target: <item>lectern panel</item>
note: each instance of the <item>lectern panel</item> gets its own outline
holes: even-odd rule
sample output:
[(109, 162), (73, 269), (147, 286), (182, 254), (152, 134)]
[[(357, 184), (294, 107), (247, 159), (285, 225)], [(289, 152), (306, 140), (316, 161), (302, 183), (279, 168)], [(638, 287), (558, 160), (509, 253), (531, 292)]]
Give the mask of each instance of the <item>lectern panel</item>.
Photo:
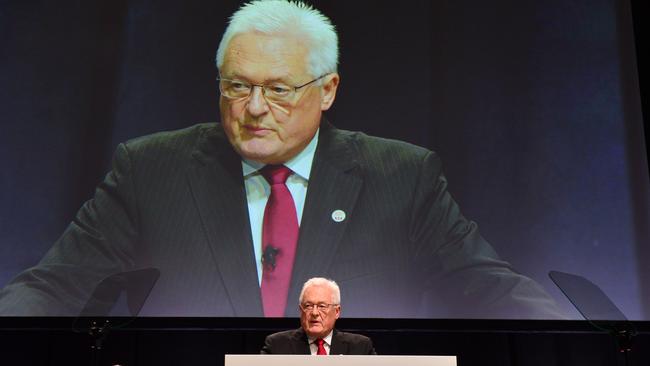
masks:
[(321, 366), (457, 366), (456, 356), (388, 356), (366, 355), (343, 355), (323, 357), (319, 357), (308, 355), (225, 355), (225, 366), (314, 366), (312, 365)]

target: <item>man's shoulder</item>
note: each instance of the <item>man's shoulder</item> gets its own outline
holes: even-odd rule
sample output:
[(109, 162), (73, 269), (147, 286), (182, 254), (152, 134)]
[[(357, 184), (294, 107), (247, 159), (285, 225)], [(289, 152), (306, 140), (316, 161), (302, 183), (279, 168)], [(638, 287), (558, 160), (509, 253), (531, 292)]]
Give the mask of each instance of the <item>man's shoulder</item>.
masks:
[(139, 150), (139, 149), (164, 148), (181, 149), (194, 146), (204, 139), (215, 139), (226, 138), (218, 123), (214, 122), (208, 123), (200, 123), (181, 129), (166, 131), (161, 131), (145, 135), (127, 140), (124, 144), (130, 149)]
[(336, 329), (333, 336), (338, 338), (339, 340), (351, 343), (364, 343), (368, 342), (369, 343), (371, 342), (370, 338), (364, 335), (356, 333), (345, 332), (337, 330)]
[(436, 153), (426, 148), (408, 142), (395, 139), (369, 135), (363, 132), (346, 130), (336, 128), (332, 128), (325, 132), (334, 143), (344, 143), (352, 146), (361, 158), (376, 159), (383, 159), (389, 157), (407, 159), (420, 159), (427, 155)]
[(332, 345), (331, 354), (369, 355), (376, 354), (372, 340), (368, 337), (360, 334), (354, 333), (342, 332), (335, 329), (332, 341)]
[(408, 142), (387, 138), (368, 135), (362, 132), (357, 132), (333, 128), (324, 132), (324, 144), (319, 155), (330, 161), (340, 161), (353, 162), (369, 177), (375, 177), (380, 180), (387, 176), (400, 176), (406, 178), (410, 176), (416, 179), (420, 174), (420, 169), (432, 163), (436, 171), (441, 171), (441, 162), (439, 156), (431, 150)]
[(298, 329), (294, 329), (282, 331), (271, 334), (267, 336), (267, 338), (272, 339), (286, 339), (301, 338), (305, 337), (305, 334), (303, 330), (299, 328)]

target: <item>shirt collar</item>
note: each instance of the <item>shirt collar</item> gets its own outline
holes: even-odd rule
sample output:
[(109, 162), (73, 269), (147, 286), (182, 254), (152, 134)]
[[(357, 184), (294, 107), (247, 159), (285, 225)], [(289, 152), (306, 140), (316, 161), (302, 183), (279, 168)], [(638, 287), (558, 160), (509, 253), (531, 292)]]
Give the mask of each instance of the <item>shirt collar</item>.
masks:
[[(331, 343), (333, 335), (333, 330), (331, 330), (326, 337), (322, 338), (325, 342), (325, 343), (331, 347)], [(318, 338), (310, 336), (308, 336), (309, 345), (315, 342)]]
[[(292, 170), (295, 174), (308, 181), (310, 174), (314, 156), (318, 141), (319, 134), (319, 130), (317, 130), (314, 136), (308, 145), (298, 154), (284, 164), (287, 167)], [(260, 169), (266, 165), (262, 163), (246, 159), (242, 159), (243, 176), (246, 177), (257, 172)]]

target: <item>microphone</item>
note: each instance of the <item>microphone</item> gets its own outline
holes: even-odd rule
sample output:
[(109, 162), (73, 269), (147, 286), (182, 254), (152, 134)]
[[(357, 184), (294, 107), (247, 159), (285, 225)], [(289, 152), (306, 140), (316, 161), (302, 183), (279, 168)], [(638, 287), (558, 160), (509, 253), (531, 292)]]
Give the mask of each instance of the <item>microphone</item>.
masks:
[(280, 251), (279, 249), (274, 247), (270, 244), (268, 244), (264, 249), (262, 257), (262, 263), (264, 268), (268, 270), (272, 271), (275, 269), (276, 265), (276, 257), (279, 253)]

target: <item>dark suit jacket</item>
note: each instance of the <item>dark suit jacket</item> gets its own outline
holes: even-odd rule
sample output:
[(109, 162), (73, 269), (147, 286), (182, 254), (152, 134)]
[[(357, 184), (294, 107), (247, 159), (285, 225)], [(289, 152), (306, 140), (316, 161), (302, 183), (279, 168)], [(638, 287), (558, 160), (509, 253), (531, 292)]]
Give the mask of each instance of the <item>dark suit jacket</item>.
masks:
[[(297, 316), (298, 295), (303, 282), (313, 276), (331, 277), (340, 284), (347, 317), (491, 317), (510, 318), (529, 317), (548, 318), (560, 315), (553, 301), (537, 283), (513, 271), (509, 264), (501, 260), (488, 243), (481, 237), (475, 224), (465, 219), (448, 191), (440, 160), (434, 152), (407, 143), (336, 129), (324, 122), (321, 129), (304, 208), (286, 315)], [(0, 313), (18, 315), (76, 315), (99, 280), (113, 273), (148, 266), (159, 268), (162, 273), (143, 309), (142, 315), (199, 316), (262, 316), (262, 311), (240, 159), (230, 146), (220, 125), (211, 123), (134, 139), (118, 146), (111, 171), (97, 189), (93, 199), (85, 203), (62, 236), (37, 266), (23, 272), (0, 293)], [(338, 209), (347, 213), (344, 221), (335, 223), (330, 214)]]
[[(303, 329), (299, 329), (280, 332), (272, 334), (266, 337), (261, 353), (264, 354), (310, 354), (310, 350), (307, 336)], [(351, 333), (341, 332), (335, 329), (332, 336), (330, 355), (372, 355), (376, 354), (371, 339), (362, 335)]]

